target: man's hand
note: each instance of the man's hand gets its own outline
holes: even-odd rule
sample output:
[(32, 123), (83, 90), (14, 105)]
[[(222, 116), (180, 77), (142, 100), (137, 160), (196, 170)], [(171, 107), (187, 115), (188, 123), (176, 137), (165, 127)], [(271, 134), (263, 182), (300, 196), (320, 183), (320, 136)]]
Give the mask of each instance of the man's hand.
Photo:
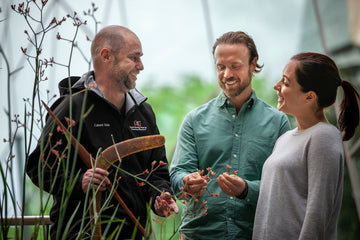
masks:
[(86, 193), (90, 184), (90, 182), (92, 183), (91, 188), (94, 187), (95, 189), (99, 189), (101, 191), (105, 191), (107, 188), (111, 183), (107, 176), (110, 174), (105, 170), (100, 168), (95, 168), (95, 170), (93, 169), (88, 169), (83, 176), (82, 181), (82, 189), (84, 193)]
[(155, 203), (154, 205), (156, 214), (163, 217), (166, 217), (170, 215), (174, 212), (177, 214), (179, 211), (178, 207), (175, 201), (168, 192), (164, 192), (160, 194), (162, 195), (156, 197)]
[(246, 185), (245, 180), (233, 174), (229, 175), (230, 174), (226, 172), (222, 174), (217, 178), (218, 185), (224, 193), (228, 195), (237, 197), (241, 195), (241, 194), (244, 190)]
[(184, 186), (187, 193), (193, 196), (199, 196), (205, 193), (206, 191), (207, 181), (201, 177), (201, 176), (198, 172), (194, 172), (184, 177), (183, 180)]

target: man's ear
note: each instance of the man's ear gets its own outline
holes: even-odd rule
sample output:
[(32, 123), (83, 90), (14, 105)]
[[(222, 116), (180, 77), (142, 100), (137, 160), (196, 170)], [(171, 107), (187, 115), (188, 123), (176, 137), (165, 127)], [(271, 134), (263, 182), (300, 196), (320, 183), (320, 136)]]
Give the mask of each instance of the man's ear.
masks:
[(253, 72), (255, 71), (257, 63), (258, 58), (256, 57), (254, 57), (254, 58), (250, 64), (250, 72), (254, 73)]
[(109, 61), (111, 57), (111, 53), (109, 49), (107, 48), (103, 48), (102, 50), (101, 48), (100, 55), (101, 59), (103, 62), (108, 61)]

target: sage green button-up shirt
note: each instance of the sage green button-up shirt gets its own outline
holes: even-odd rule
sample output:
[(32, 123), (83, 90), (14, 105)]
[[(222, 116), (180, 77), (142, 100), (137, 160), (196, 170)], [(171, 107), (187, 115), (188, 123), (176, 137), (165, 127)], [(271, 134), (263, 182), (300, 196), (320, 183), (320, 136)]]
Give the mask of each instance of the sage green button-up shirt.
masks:
[[(190, 112), (185, 118), (180, 129), (175, 153), (171, 163), (170, 170), (171, 181), (175, 192), (178, 193), (183, 185), (183, 177), (198, 170), (204, 170), (204, 176), (209, 168), (216, 173), (207, 186), (208, 192), (199, 197), (197, 202), (188, 199), (183, 209), (183, 220), (180, 231), (187, 239), (251, 239), (256, 205), (258, 199), (262, 167), (265, 161), (270, 154), (278, 137), (291, 128), (285, 114), (280, 112), (256, 97), (255, 91), (237, 114), (234, 106), (226, 97), (222, 91), (216, 98)], [(227, 171), (231, 173), (237, 171), (237, 175), (248, 182), (248, 193), (245, 199), (240, 199), (227, 195), (221, 191), (216, 181), (217, 176)], [(202, 207), (204, 199), (207, 203), (207, 214), (202, 216), (203, 211), (199, 211)], [(227, 169), (228, 164), (231, 168)]]

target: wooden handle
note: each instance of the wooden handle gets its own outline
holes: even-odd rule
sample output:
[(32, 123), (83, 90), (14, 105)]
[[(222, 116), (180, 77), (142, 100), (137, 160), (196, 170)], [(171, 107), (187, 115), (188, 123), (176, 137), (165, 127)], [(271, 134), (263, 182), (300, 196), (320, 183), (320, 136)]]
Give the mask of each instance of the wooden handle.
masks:
[(127, 156), (138, 152), (163, 146), (165, 142), (164, 136), (160, 135), (150, 135), (146, 136), (134, 138), (123, 141), (111, 146), (104, 150), (97, 160), (96, 167), (98, 167), (106, 170), (114, 163), (120, 159), (118, 157), (123, 158)]

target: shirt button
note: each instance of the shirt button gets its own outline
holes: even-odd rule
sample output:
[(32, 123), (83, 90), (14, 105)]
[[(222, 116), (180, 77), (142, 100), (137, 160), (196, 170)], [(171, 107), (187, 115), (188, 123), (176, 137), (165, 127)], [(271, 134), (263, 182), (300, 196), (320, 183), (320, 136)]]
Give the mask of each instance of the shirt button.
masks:
[(231, 195), (230, 199), (232, 200), (233, 198)]
[(235, 137), (238, 137), (238, 134), (235, 134)]
[(230, 221), (233, 219), (229, 218), (229, 222)]
[(250, 199), (248, 197), (247, 202), (250, 202)]
[(235, 159), (237, 156), (236, 154), (233, 155)]
[(233, 118), (237, 117), (235, 116), (237, 115), (232, 115)]

